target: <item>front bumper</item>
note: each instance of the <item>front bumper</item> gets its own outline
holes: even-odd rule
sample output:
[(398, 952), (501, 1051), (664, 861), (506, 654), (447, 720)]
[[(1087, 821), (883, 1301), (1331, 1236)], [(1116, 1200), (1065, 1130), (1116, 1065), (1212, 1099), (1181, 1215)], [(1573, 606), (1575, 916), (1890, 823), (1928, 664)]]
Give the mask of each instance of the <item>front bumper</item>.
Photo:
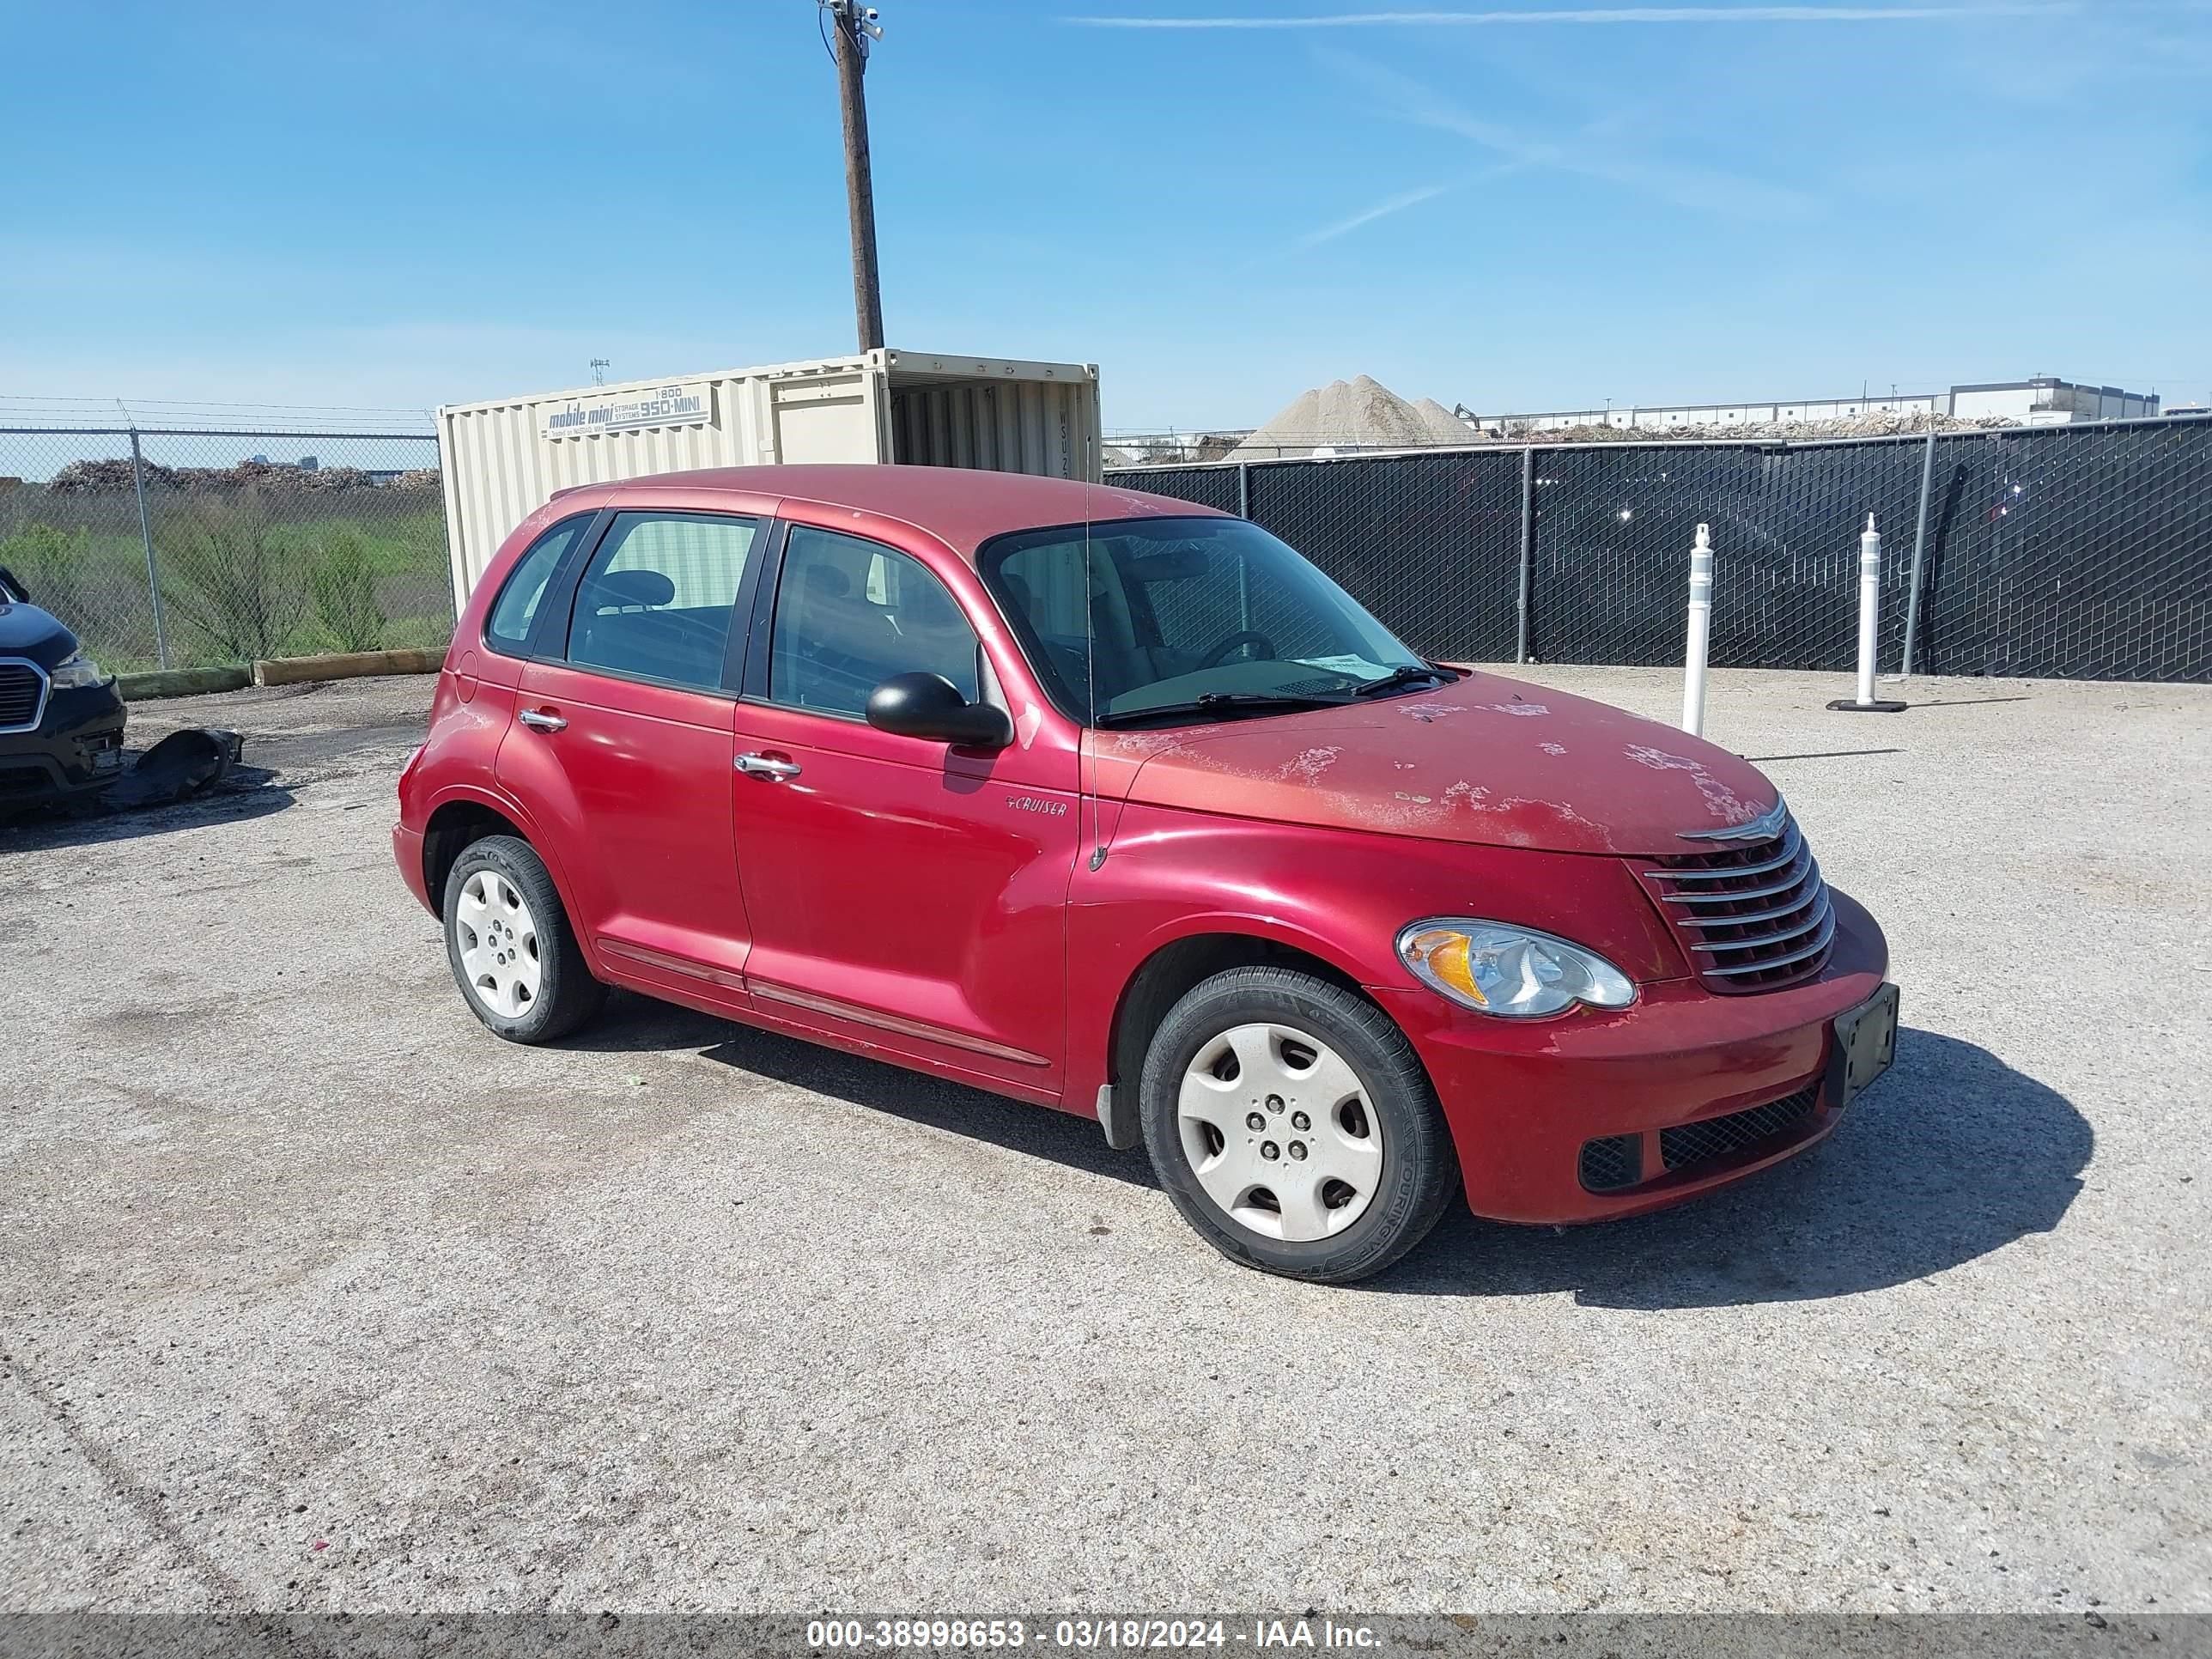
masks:
[[(1842, 1113), (1830, 1072), (1832, 1020), (1875, 995), (1887, 972), (1887, 942), (1874, 919), (1849, 896), (1831, 889), (1838, 925), (1828, 962), (1817, 978), (1766, 993), (1718, 996), (1689, 978), (1642, 985), (1635, 1005), (1619, 1012), (1583, 1008), (1557, 1019), (1516, 1023), (1465, 1011), (1428, 989), (1369, 989), (1406, 1032), (1425, 1063), (1455, 1140), (1468, 1204), (1477, 1215), (1519, 1223), (1566, 1224), (1608, 1218), (1663, 1207), (1735, 1181), (1814, 1145), (1833, 1129)], [(1796, 1097), (1760, 1135), (1711, 1137), (1740, 1145), (1669, 1170), (1659, 1151), (1660, 1133)], [(1644, 1149), (1640, 1178), (1619, 1191), (1593, 1192), (1583, 1184), (1582, 1152), (1587, 1141), (1633, 1137)]]
[(36, 806), (106, 787), (122, 774), (127, 708), (111, 684), (52, 691), (37, 729), (0, 734), (0, 811)]

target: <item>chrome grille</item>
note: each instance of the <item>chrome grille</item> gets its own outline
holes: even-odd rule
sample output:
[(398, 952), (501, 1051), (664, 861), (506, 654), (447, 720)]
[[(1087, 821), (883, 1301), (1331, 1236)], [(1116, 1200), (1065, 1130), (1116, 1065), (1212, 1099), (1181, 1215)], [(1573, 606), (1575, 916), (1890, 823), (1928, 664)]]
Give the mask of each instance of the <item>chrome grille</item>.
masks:
[(19, 660), (0, 661), (0, 731), (25, 729), (36, 726), (41, 715), (46, 687), (46, 677), (33, 665)]
[(1795, 982), (1817, 973), (1826, 959), (1835, 928), (1831, 900), (1816, 864), (1793, 817), (1785, 817), (1779, 835), (1741, 847), (1653, 859), (1643, 871), (1705, 982), (1716, 990), (1741, 994)]

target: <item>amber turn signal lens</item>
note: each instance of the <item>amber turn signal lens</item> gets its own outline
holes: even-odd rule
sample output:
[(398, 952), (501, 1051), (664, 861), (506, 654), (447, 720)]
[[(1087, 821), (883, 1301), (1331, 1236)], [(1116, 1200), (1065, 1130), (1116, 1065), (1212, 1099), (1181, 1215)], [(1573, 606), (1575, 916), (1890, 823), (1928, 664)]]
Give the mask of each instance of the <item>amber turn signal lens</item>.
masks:
[(1406, 953), (1409, 961), (1426, 967), (1431, 975), (1476, 1005), (1486, 1007), (1488, 1000), (1475, 983), (1469, 956), (1469, 940), (1464, 933), (1448, 930), (1436, 930), (1421, 933), (1407, 941)]

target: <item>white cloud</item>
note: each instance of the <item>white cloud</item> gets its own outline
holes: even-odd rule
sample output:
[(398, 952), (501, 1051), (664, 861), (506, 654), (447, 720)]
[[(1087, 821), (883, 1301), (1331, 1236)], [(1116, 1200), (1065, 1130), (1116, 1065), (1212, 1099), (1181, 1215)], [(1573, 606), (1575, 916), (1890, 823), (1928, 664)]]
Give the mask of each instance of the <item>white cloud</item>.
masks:
[(1531, 138), (1517, 129), (1487, 121), (1437, 96), (1418, 82), (1358, 57), (1325, 50), (1316, 54), (1324, 64), (1363, 84), (1402, 120), (1465, 138), (1520, 167), (1553, 170), (1608, 183), (1674, 206), (1729, 216), (1769, 222), (1800, 221), (1815, 216), (1819, 201), (1803, 191), (1691, 165), (1629, 159), (1556, 141)]

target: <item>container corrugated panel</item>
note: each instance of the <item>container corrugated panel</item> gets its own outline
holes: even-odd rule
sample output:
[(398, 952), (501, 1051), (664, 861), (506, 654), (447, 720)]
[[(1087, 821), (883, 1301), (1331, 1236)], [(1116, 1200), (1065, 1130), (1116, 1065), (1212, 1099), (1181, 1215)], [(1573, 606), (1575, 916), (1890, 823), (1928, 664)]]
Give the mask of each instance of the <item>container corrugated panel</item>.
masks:
[(673, 471), (757, 464), (895, 460), (1096, 479), (1100, 476), (1098, 388), (1096, 366), (881, 350), (853, 356), (569, 390), (440, 409), (438, 422), (457, 604), (463, 601), (507, 535), (560, 489)]
[(894, 377), (891, 386), (892, 459), (903, 462), (1012, 471), (1075, 478), (1097, 476), (1097, 432), (1095, 386), (1034, 380), (969, 380), (907, 384)]

